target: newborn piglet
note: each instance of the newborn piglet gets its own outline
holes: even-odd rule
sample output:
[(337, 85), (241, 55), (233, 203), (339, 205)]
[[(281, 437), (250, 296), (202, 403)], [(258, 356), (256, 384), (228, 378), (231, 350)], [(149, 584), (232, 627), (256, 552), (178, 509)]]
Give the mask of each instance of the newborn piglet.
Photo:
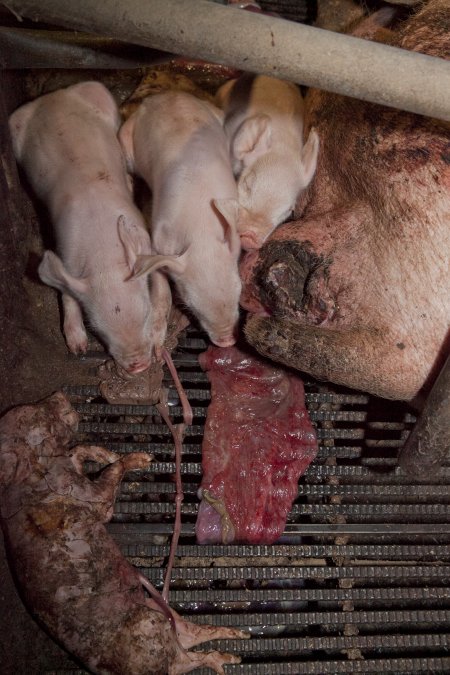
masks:
[(222, 126), (222, 112), (209, 103), (202, 101), (187, 93), (171, 91), (147, 97), (121, 128), (119, 136), (127, 158), (129, 169), (143, 178), (152, 191), (153, 200), (151, 222), (152, 248), (157, 255), (139, 255), (133, 270), (136, 278), (162, 268), (172, 279), (183, 302), (192, 310), (211, 339), (217, 346), (227, 346), (235, 343), (238, 318), (238, 307), (241, 285), (238, 270), (240, 244), (237, 232), (237, 190), (231, 167), (227, 141)]
[[(223, 664), (240, 662), (237, 657), (216, 652), (189, 652), (190, 647), (212, 639), (248, 637), (239, 630), (194, 625), (185, 621), (169, 608), (153, 587), (124, 557), (104, 526), (112, 517), (115, 498), (124, 472), (133, 469), (146, 469), (152, 457), (143, 453), (132, 453), (123, 457), (97, 446), (70, 446), (79, 418), (63, 393), (57, 393), (38, 404), (11, 409), (0, 421), (0, 518), (11, 565), (24, 601), (32, 612), (54, 638), (95, 674), (129, 673), (133, 675), (176, 675), (189, 672), (198, 667), (208, 667), (223, 675)], [(86, 459), (108, 464), (99, 477), (92, 481), (83, 474), (82, 466)]]
[(319, 138), (315, 130), (310, 131), (307, 141), (303, 142), (303, 127), (304, 105), (299, 88), (293, 83), (266, 76), (246, 74), (237, 79), (227, 82), (217, 91), (216, 100), (225, 112), (225, 130), (229, 139), (234, 172), (238, 179), (239, 219), (238, 226), (242, 247), (247, 250), (259, 249), (273, 230), (293, 214), (298, 196), (310, 183), (315, 173), (319, 148)]
[(130, 373), (137, 373), (149, 367), (154, 343), (154, 316), (147, 280), (130, 276), (138, 256), (151, 254), (150, 240), (141, 214), (134, 204), (122, 152), (117, 137), (120, 120), (116, 103), (107, 89), (99, 82), (84, 82), (43, 96), (22, 106), (11, 115), (9, 122), (16, 159), (23, 168), (35, 193), (48, 208), (54, 228), (58, 255), (47, 250), (38, 269), (41, 280), (61, 291), (64, 314), (64, 333), (69, 350), (74, 353), (85, 352), (89, 344), (81, 312), (120, 366)]

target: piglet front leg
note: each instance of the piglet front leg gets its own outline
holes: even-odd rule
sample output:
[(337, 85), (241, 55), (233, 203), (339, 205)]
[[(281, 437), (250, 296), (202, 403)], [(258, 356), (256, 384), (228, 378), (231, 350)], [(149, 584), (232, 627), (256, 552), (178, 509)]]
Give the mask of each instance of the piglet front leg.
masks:
[(71, 455), (72, 462), (77, 472), (81, 475), (83, 474), (83, 463), (86, 461), (94, 461), (100, 463), (111, 464), (121, 459), (119, 454), (110, 451), (103, 447), (91, 445), (89, 446), (79, 445), (72, 449), (72, 457)]
[(118, 455), (98, 446), (78, 446), (73, 450), (72, 461), (78, 473), (82, 473), (83, 461), (90, 460), (101, 462), (112, 462), (102, 472), (99, 478), (94, 481), (87, 480), (83, 487), (83, 498), (93, 504), (95, 503), (98, 514), (104, 523), (109, 522), (112, 516), (114, 504), (121, 481), (126, 472), (130, 470), (147, 468), (153, 457), (145, 453), (133, 453), (123, 456)]
[(88, 339), (83, 320), (81, 309), (78, 301), (66, 293), (63, 293), (62, 298), (63, 310), (64, 314), (63, 329), (67, 345), (70, 352), (74, 354), (85, 353), (88, 347)]

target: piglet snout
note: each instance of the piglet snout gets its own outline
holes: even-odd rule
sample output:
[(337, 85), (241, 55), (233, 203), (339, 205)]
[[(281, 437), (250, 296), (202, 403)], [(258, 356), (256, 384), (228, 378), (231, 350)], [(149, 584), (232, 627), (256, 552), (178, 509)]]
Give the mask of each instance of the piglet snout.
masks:
[(228, 336), (216, 338), (211, 337), (212, 342), (216, 345), (220, 347), (228, 347), (233, 346), (236, 342), (236, 338), (233, 334)]
[(133, 374), (137, 374), (142, 372), (146, 370), (150, 367), (151, 361), (150, 359), (144, 359), (132, 363), (128, 365), (125, 369), (127, 373)]
[(261, 248), (263, 242), (260, 237), (257, 236), (254, 232), (250, 231), (245, 231), (247, 232), (242, 233), (240, 237), (241, 243), (241, 247), (246, 251), (257, 250)]

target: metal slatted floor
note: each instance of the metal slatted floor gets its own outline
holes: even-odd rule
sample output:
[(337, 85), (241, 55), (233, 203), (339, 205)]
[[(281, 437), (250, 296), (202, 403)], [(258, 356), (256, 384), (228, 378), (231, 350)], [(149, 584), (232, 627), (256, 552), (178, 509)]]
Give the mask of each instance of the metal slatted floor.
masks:
[[(430, 482), (425, 475), (412, 482), (396, 466), (396, 455), (414, 423), (414, 416), (406, 406), (312, 382), (305, 383), (307, 405), (318, 435), (320, 449), (316, 459), (299, 482), (298, 497), (290, 513), (283, 537), (273, 546), (228, 545), (196, 546), (194, 528), (198, 505), (197, 492), (201, 475), (201, 439), (210, 396), (207, 378), (198, 366), (197, 355), (207, 347), (200, 334), (192, 332), (180, 342), (174, 358), (194, 411), (193, 425), (186, 432), (182, 468), (184, 491), (182, 535), (172, 576), (171, 606), (194, 621), (240, 627), (252, 633), (250, 641), (221, 641), (217, 648), (242, 655), (242, 664), (226, 667), (226, 673), (257, 675), (301, 673), (450, 673), (450, 590), (449, 467), (444, 467), (443, 479)], [(65, 388), (82, 419), (78, 440), (103, 445), (117, 452), (150, 451), (156, 456), (149, 470), (131, 472), (125, 477), (109, 529), (131, 562), (157, 586), (161, 588), (174, 516), (174, 451), (169, 431), (153, 406), (105, 404), (95, 386)], [(172, 416), (181, 421), (181, 411), (175, 390), (167, 378)], [(83, 671), (73, 670), (64, 675), (75, 675)], [(99, 355), (92, 351), (93, 362)]]

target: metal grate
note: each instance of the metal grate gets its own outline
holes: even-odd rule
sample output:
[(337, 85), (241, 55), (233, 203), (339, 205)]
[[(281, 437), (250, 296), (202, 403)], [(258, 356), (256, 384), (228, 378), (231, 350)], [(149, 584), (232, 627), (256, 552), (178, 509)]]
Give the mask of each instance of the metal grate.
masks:
[[(444, 479), (429, 482), (426, 475), (412, 485), (396, 466), (396, 454), (416, 420), (406, 406), (311, 382), (305, 384), (307, 403), (321, 446), (317, 458), (299, 482), (298, 495), (281, 539), (273, 546), (229, 545), (197, 546), (193, 531), (199, 502), (196, 496), (201, 474), (201, 439), (210, 394), (207, 378), (198, 366), (197, 355), (207, 347), (201, 335), (190, 331), (173, 356), (194, 410), (194, 420), (186, 435), (182, 467), (184, 490), (182, 535), (172, 576), (171, 606), (194, 621), (242, 627), (252, 634), (251, 641), (223, 641), (216, 647), (242, 655), (242, 664), (225, 668), (227, 673), (258, 675), (301, 673), (449, 673), (450, 588), (449, 467), (444, 467)], [(174, 516), (174, 452), (169, 432), (153, 406), (105, 404), (95, 386), (65, 388), (82, 419), (79, 431), (80, 441), (101, 444), (116, 452), (151, 451), (156, 457), (149, 470), (129, 473), (124, 480), (109, 529), (131, 562), (157, 586), (161, 587)], [(167, 379), (172, 416), (182, 419), (176, 392)], [(65, 675), (82, 673), (64, 670)]]

